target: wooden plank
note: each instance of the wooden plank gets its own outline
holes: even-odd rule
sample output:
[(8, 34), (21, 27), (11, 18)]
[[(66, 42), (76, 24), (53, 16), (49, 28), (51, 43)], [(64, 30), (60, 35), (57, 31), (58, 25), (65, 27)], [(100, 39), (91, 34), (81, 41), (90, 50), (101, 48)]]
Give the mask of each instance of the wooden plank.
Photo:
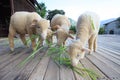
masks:
[(10, 48), (7, 46), (8, 47), (4, 46), (0, 46), (0, 56), (5, 55), (5, 53), (10, 53)]
[(120, 73), (120, 66), (112, 61), (108, 59), (104, 56), (98, 53), (92, 55), (96, 56), (95, 57), (103, 62), (107, 65), (108, 65), (117, 72)]
[(110, 41), (114, 42), (119, 43), (120, 39), (119, 41), (120, 37), (120, 36), (113, 37), (113, 36), (110, 37), (106, 36), (105, 38), (105, 34), (104, 36), (101, 37), (101, 36), (98, 37), (98, 41), (109, 42)]
[(111, 56), (119, 60), (120, 60), (120, 56), (119, 56), (116, 54), (112, 52), (104, 50), (103, 48), (99, 48), (99, 51), (105, 52), (106, 54)]
[[(91, 77), (87, 75), (83, 78), (86, 80), (93, 80), (90, 78)], [(81, 68), (85, 68), (84, 65), (83, 66), (80, 60), (80, 66)], [(83, 71), (84, 75), (85, 74), (87, 73)]]
[(120, 60), (110, 55), (108, 55), (106, 51), (104, 51), (100, 50), (99, 54), (103, 55), (103, 56), (117, 64), (120, 65)]
[(50, 57), (43, 57), (39, 64), (37, 65), (36, 70), (35, 68), (28, 80), (44, 80), (44, 77), (48, 66), (49, 58)]
[(81, 60), (81, 63), (85, 68), (93, 70), (95, 73), (99, 75), (99, 76), (98, 80), (100, 80), (107, 79), (105, 80), (109, 79), (96, 67), (97, 66), (93, 64), (86, 58), (85, 58)]
[(116, 52), (120, 53), (120, 47), (114, 47), (110, 45), (106, 45), (105, 43), (100, 43), (99, 42), (98, 47), (100, 46), (107, 49), (112, 50)]
[(120, 56), (120, 53), (115, 50), (112, 50), (108, 48), (102, 47), (104, 46), (101, 46), (97, 47), (108, 52), (113, 53), (118, 56)]
[[(91, 80), (91, 78), (87, 75), (86, 75), (83, 77), (79, 75), (79, 74), (74, 71), (75, 80)], [(79, 67), (78, 65), (77, 67), (82, 69), (83, 68), (85, 67), (81, 64), (81, 60), (79, 63)], [(83, 74), (87, 74), (83, 71), (79, 70), (79, 72), (82, 72)]]
[(75, 80), (74, 74), (73, 74), (72, 70), (64, 66), (60, 66), (60, 80)]
[(17, 69), (13, 69), (13, 71), (12, 71), (8, 74), (7, 75), (5, 78), (2, 79), (9, 80), (28, 80), (29, 77), (32, 72), (39, 62), (40, 61), (40, 57), (41, 57), (45, 54), (43, 53), (37, 52), (41, 54), (39, 55), (37, 55), (32, 59), (28, 62), (26, 62), (28, 63), (22, 66), (23, 68), (22, 67), (20, 71), (19, 68), (15, 67)]
[(110, 41), (111, 40), (115, 42), (119, 42), (120, 40), (119, 41), (120, 36), (119, 35), (117, 36), (112, 36), (114, 35), (108, 36), (109, 35), (105, 36), (106, 35), (100, 36), (99, 34), (99, 37), (98, 37), (100, 41), (104, 40), (102, 41), (106, 40), (104, 41)]
[(24, 67), (26, 68), (24, 68), (17, 74), (15, 75), (18, 76), (13, 79), (15, 79), (19, 80), (17, 79), (22, 80), (28, 80), (28, 79), (32, 73), (33, 71), (41, 60), (43, 56), (44, 56), (46, 51), (45, 52), (46, 48), (43, 53), (42, 51), (44, 50), (41, 50), (37, 53), (36, 53), (35, 57), (31, 60), (29, 64)]
[[(12, 53), (10, 52), (10, 53), (7, 53), (7, 54), (5, 53), (6, 55), (2, 56), (0, 59), (2, 59), (0, 60), (0, 69), (4, 68), (6, 66), (9, 65), (12, 62), (18, 59), (19, 57), (26, 53), (26, 50), (22, 48), (19, 48), (13, 52)], [(25, 50), (25, 51), (24, 50)], [(11, 54), (10, 54), (11, 53)]]
[(109, 41), (111, 40), (107, 41), (100, 41), (99, 39), (99, 43), (106, 45), (112, 46), (115, 47), (120, 47), (120, 43), (118, 42), (114, 42), (113, 39), (110, 43)]
[[(26, 54), (25, 52), (25, 54), (21, 56), (17, 59), (13, 61), (10, 63), (8, 63), (10, 64), (6, 66), (0, 70), (0, 73), (3, 73), (1, 74), (0, 75), (0, 79), (2, 80), (3, 77), (7, 76), (7, 74), (8, 74), (12, 71), (17, 70), (15, 69), (20, 70), (22, 69), (20, 68), (18, 68), (17, 65), (27, 57), (28, 57), (29, 54)], [(30, 50), (25, 50), (28, 51)], [(3, 80), (5, 80), (4, 78)]]
[(102, 72), (103, 73), (109, 78), (112, 80), (115, 79), (115, 80), (119, 80), (120, 76), (120, 74), (118, 73), (114, 70), (108, 65), (106, 65), (106, 64), (95, 57), (91, 55), (88, 55), (87, 58), (95, 65), (99, 68)]
[(60, 71), (59, 73), (59, 68), (56, 64), (51, 58), (50, 61), (51, 62), (49, 62), (47, 70), (45, 75), (44, 80), (59, 80), (59, 75)]
[(77, 73), (73, 71), (75, 79), (76, 80), (87, 80), (85, 79), (81, 76), (77, 74)]
[[(36, 55), (35, 59), (31, 60), (31, 62), (28, 62), (24, 67), (20, 68), (19, 69), (16, 65), (18, 64), (30, 54), (27, 54), (31, 52), (29, 48), (29, 51), (27, 48), (23, 49), (24, 48), (22, 44), (19, 44), (20, 40), (15, 39), (17, 40), (17, 43), (14, 45), (17, 45), (17, 47), (14, 52), (13, 54), (9, 54), (10, 52), (8, 45), (8, 43), (4, 43), (0, 44), (0, 64), (0, 80), (37, 80), (92, 80), (88, 77), (84, 79), (80, 76), (78, 75), (70, 69), (65, 68), (64, 66), (60, 66), (60, 70), (59, 68), (49, 57), (45, 57), (41, 60), (38, 60), (39, 56), (38, 56), (39, 54)], [(98, 51), (97, 53), (93, 53), (93, 55), (87, 55), (87, 57), (79, 62), (82, 64), (82, 67), (93, 69), (99, 74), (100, 74), (101, 78), (97, 80), (120, 80), (120, 64), (119, 66), (120, 58), (120, 53), (119, 55), (120, 49), (119, 50), (120, 45), (116, 44), (119, 43), (120, 44), (118, 38), (117, 39), (115, 35), (114, 38), (114, 40), (112, 36), (100, 36), (98, 43)], [(43, 53), (45, 52), (43, 49)], [(111, 41), (111, 43), (108, 42)], [(41, 51), (40, 54), (41, 56)], [(4, 52), (5, 51), (7, 52)], [(106, 78), (107, 77), (109, 78)]]

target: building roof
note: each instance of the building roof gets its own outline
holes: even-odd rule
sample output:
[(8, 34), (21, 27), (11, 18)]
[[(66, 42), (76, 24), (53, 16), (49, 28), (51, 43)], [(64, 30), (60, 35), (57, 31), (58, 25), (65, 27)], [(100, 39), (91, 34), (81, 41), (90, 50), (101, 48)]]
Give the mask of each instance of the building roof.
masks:
[(120, 17), (119, 17), (114, 20), (110, 21), (106, 23), (103, 24), (106, 25), (107, 25), (111, 23), (119, 20), (120, 22)]
[(106, 25), (107, 25), (113, 22), (117, 21), (117, 19), (114, 20), (103, 24)]

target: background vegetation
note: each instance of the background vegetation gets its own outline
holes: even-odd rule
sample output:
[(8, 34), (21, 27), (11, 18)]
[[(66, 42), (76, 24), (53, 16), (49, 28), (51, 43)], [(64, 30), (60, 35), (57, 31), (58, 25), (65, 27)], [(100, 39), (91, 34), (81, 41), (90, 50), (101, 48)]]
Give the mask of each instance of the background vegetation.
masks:
[(105, 32), (104, 27), (100, 27), (99, 32), (99, 34), (104, 34)]
[(41, 3), (43, 2), (39, 3), (40, 8), (41, 6), (41, 11), (38, 7), (37, 5), (36, 7), (36, 11), (40, 16), (44, 18), (46, 16), (47, 12), (46, 8), (47, 8), (45, 4), (46, 3)]
[[(41, 17), (46, 18), (51, 21), (51, 19), (52, 19), (54, 15), (59, 14), (65, 15), (63, 14), (65, 14), (64, 10), (57, 10), (59, 9), (51, 10), (47, 10), (47, 8), (45, 4), (46, 3), (41, 3), (43, 2), (39, 3), (39, 5), (41, 8), (41, 10), (39, 10), (39, 9), (36, 5), (36, 10), (38, 14), (40, 14)], [(74, 19), (69, 18), (71, 24), (70, 31), (71, 33), (75, 34), (76, 32), (76, 28), (75, 30), (76, 25), (76, 21), (72, 20)], [(104, 27), (100, 27), (99, 34), (104, 34), (104, 31), (105, 33)], [(120, 17), (116, 19), (118, 20), (119, 21), (120, 21)], [(120, 26), (120, 25), (118, 26), (119, 28)]]
[(51, 19), (52, 19), (54, 15), (59, 14), (65, 15), (64, 14), (66, 13), (62, 10), (58, 10), (57, 9), (53, 10), (48, 10), (48, 12), (47, 19), (51, 21)]

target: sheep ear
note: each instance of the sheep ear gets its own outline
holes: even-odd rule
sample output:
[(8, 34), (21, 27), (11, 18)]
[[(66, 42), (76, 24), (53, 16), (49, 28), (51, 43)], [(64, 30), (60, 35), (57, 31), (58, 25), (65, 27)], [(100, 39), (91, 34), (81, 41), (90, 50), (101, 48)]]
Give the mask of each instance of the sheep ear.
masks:
[(82, 51), (89, 52), (91, 52), (91, 50), (87, 48), (82, 48)]
[(30, 27), (35, 27), (35, 25), (36, 25), (38, 21), (37, 21), (35, 18), (32, 22)]
[(72, 39), (74, 39), (74, 37), (69, 34), (68, 33), (68, 37)]
[(58, 25), (56, 25), (56, 29), (59, 29), (61, 27)]
[(61, 27), (58, 25), (55, 25), (55, 27), (54, 25), (52, 29), (53, 31), (59, 29)]

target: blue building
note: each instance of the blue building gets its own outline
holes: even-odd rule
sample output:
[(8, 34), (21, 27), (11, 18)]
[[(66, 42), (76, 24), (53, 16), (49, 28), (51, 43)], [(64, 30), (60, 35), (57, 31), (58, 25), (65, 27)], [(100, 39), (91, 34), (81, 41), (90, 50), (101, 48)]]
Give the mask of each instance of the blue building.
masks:
[(120, 17), (115, 20), (104, 24), (105, 34), (120, 34)]

